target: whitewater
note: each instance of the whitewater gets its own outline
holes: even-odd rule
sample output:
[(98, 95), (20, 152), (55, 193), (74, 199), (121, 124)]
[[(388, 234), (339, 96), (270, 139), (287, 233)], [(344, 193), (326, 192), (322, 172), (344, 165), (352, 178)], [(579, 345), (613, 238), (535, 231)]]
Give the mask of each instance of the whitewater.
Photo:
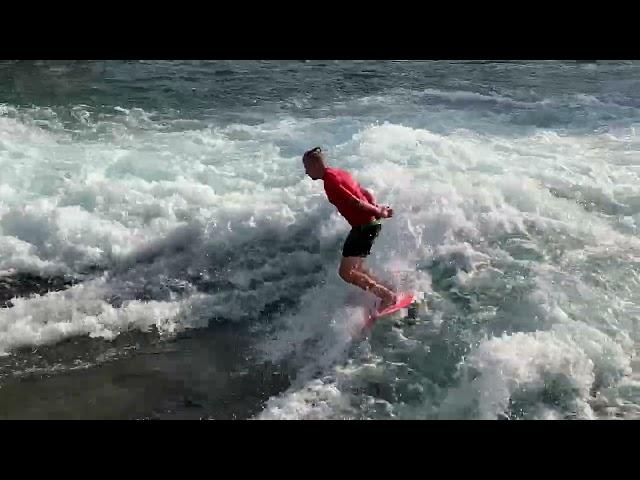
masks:
[[(2, 418), (73, 416), (73, 408), (89, 418), (185, 417), (275, 419), (565, 419), (638, 418), (640, 407), (638, 351), (640, 302), (640, 178), (640, 64), (636, 62), (248, 62), (3, 62), (0, 77), (0, 393)], [(368, 296), (343, 283), (336, 273), (348, 225), (327, 201), (321, 184), (304, 176), (301, 153), (317, 145), (324, 147), (331, 165), (349, 171), (381, 201), (394, 207), (367, 262), (398, 289), (424, 292), (424, 307), (415, 320), (380, 320), (368, 338), (355, 337)], [(88, 407), (82, 392), (97, 391), (104, 366), (112, 377), (126, 372), (128, 394), (112, 406)], [(66, 405), (32, 400), (28, 407), (12, 399), (55, 391), (58, 384), (75, 390), (75, 400)], [(153, 401), (141, 397), (150, 384), (159, 391)], [(161, 357), (149, 368), (150, 349)], [(249, 407), (243, 397), (248, 390), (255, 400)]]

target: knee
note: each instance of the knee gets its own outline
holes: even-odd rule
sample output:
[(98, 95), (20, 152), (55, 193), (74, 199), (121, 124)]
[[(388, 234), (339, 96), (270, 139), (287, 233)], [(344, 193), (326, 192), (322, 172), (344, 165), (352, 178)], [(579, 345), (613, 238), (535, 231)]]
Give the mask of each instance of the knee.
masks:
[(353, 268), (342, 265), (341, 265), (339, 269), (338, 273), (341, 279), (348, 283), (352, 283), (353, 281)]

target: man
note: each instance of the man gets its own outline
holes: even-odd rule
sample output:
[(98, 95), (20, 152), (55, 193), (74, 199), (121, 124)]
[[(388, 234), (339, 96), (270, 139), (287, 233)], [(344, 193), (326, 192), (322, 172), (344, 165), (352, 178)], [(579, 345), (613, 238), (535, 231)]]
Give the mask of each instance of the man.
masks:
[(345, 281), (366, 291), (370, 291), (382, 301), (378, 309), (382, 310), (396, 303), (397, 297), (393, 291), (364, 267), (364, 259), (369, 255), (373, 244), (381, 229), (381, 223), (380, 219), (392, 217), (393, 211), (390, 207), (377, 205), (371, 192), (362, 188), (352, 177), (348, 172), (335, 168), (328, 167), (325, 162), (325, 157), (319, 146), (304, 153), (303, 162), (306, 174), (313, 180), (322, 179), (328, 200), (336, 207), (341, 215), (348, 221), (352, 228), (344, 244), (339, 272), (340, 277)]

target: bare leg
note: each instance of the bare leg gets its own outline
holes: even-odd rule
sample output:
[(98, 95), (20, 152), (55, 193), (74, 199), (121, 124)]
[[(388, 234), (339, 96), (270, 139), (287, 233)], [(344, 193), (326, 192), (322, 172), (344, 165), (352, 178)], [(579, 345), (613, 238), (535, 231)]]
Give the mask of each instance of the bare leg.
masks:
[(380, 285), (384, 286), (386, 288), (391, 291), (395, 291), (395, 286), (394, 286), (378, 277), (368, 268), (364, 266), (364, 259), (361, 259), (361, 264), (360, 262), (359, 270), (365, 274), (370, 278)]
[(343, 257), (340, 265), (339, 274), (342, 279), (348, 283), (352, 284), (366, 291), (369, 291), (381, 299), (381, 307), (382, 309), (394, 304), (397, 299), (393, 291), (380, 284), (360, 269), (363, 259), (358, 257)]

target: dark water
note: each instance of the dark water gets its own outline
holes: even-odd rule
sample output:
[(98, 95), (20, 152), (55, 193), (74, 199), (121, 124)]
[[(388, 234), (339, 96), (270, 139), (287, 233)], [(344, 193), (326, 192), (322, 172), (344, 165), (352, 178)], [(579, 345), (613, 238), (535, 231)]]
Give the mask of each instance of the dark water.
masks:
[(266, 363), (256, 364), (252, 357), (251, 338), (244, 329), (227, 325), (220, 325), (182, 335), (172, 340), (160, 340), (156, 334), (133, 333), (120, 335), (113, 343), (78, 336), (56, 345), (16, 352), (12, 357), (0, 358), (0, 379), (2, 387), (0, 398), (0, 419), (202, 419), (227, 420), (249, 418), (261, 411), (264, 401), (288, 387), (288, 377), (283, 368)]
[[(108, 112), (115, 106), (155, 112), (160, 119), (164, 116), (222, 122), (239, 120), (258, 122), (273, 114), (286, 113), (322, 116), (349, 99), (375, 95), (397, 89), (416, 92), (432, 89), (479, 94), (490, 98), (447, 98), (427, 95), (419, 100), (423, 106), (444, 107), (457, 104), (462, 111), (472, 106), (514, 110), (518, 102), (533, 103), (547, 99), (565, 99), (556, 122), (578, 123), (587, 110), (584, 104), (569, 97), (573, 94), (590, 95), (616, 108), (615, 113), (618, 118), (636, 114), (635, 109), (640, 107), (637, 62), (505, 62), (387, 61), (383, 62), (311, 61), (47, 61), (4, 61), (0, 66), (0, 85), (5, 103), (18, 106), (41, 105), (67, 108), (73, 105), (88, 105), (95, 112)], [(545, 105), (538, 105), (542, 112)]]

